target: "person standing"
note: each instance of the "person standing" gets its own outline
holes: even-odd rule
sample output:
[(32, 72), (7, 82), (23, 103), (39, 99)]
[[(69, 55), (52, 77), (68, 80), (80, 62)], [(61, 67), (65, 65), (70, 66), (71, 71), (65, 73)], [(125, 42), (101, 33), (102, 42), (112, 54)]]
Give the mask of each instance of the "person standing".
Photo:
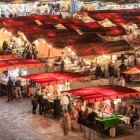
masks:
[(126, 115), (127, 111), (127, 107), (125, 102), (123, 102), (122, 105), (119, 110), (119, 114), (123, 115), (124, 117)]
[(7, 41), (4, 41), (2, 47), (3, 52), (5, 52), (9, 49), (9, 45), (8, 45)]
[(61, 103), (63, 111), (66, 111), (64, 110), (68, 111), (69, 100), (68, 96), (64, 94), (61, 99)]
[(120, 69), (120, 75), (124, 75), (121, 73), (123, 72), (128, 69), (127, 68), (127, 67), (123, 61), (119, 67)]
[(10, 76), (7, 84), (7, 92), (8, 98), (8, 102), (13, 101), (13, 82)]
[[(9, 78), (8, 79), (7, 74), (4, 74), (2, 78), (2, 82), (1, 89), (3, 93), (7, 93), (7, 85)], [(6, 71), (6, 73), (7, 73), (7, 72)]]
[(63, 59), (62, 58), (60, 66), (61, 68), (62, 73), (64, 70), (65, 63)]
[(36, 110), (38, 105), (38, 99), (37, 101), (38, 96), (36, 95), (35, 95), (32, 100), (31, 103), (33, 107), (32, 109), (32, 113), (35, 114), (36, 114)]
[(61, 126), (63, 130), (64, 134), (64, 135), (68, 135), (68, 133), (71, 129), (71, 119), (69, 113), (65, 110), (62, 117), (61, 122)]
[(102, 77), (102, 70), (100, 65), (97, 65), (96, 70), (95, 68), (96, 77), (99, 78), (97, 77)]
[(35, 59), (37, 59), (38, 50), (37, 52), (36, 47), (33, 43), (32, 49), (32, 53), (33, 59), (37, 60)]
[(134, 127), (134, 122), (138, 120), (139, 118), (138, 108), (136, 106), (135, 108), (131, 115), (130, 122), (133, 129)]
[(113, 65), (109, 65), (108, 69), (109, 77), (109, 81), (110, 85), (113, 85), (114, 83), (114, 69)]
[(127, 116), (130, 117), (131, 117), (132, 114), (134, 110), (134, 106), (132, 105), (130, 105), (130, 107), (127, 112)]
[(16, 80), (15, 83), (15, 91), (16, 97), (17, 99), (22, 98), (21, 87), (21, 81), (20, 80)]
[(85, 122), (84, 118), (85, 120), (84, 116), (84, 111), (81, 109), (78, 110), (78, 116), (77, 121), (78, 125), (79, 123), (80, 131), (83, 131), (83, 125), (86, 125)]
[(27, 54), (27, 48), (25, 47), (22, 53), (22, 59), (25, 59)]
[(44, 112), (44, 104), (43, 95), (39, 95), (38, 99), (39, 107), (39, 113), (41, 116)]
[(61, 107), (60, 98), (59, 100), (58, 95), (54, 101), (53, 110), (54, 108), (54, 118), (59, 118), (61, 115)]
[(118, 85), (124, 87), (125, 87), (125, 80), (122, 75), (118, 80)]
[(43, 97), (44, 93), (40, 91), (39, 90), (38, 96), (39, 110), (39, 114), (42, 115), (44, 111), (44, 107), (43, 109), (44, 105), (44, 102)]
[(32, 59), (33, 58), (32, 53), (32, 52), (29, 46), (28, 45), (26, 55), (25, 59)]

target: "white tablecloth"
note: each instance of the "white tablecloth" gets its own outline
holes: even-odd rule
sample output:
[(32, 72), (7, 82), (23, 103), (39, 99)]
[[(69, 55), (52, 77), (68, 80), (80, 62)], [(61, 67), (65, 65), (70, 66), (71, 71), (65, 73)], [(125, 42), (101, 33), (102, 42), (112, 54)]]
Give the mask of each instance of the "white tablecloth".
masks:
[(127, 124), (130, 124), (130, 118), (128, 117), (123, 116), (123, 117), (119, 119)]

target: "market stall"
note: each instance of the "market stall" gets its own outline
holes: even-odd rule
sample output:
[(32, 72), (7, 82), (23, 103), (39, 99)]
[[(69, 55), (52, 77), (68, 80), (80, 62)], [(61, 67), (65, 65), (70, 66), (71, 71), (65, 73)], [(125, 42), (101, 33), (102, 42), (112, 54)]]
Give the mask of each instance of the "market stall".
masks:
[(0, 65), (0, 69), (1, 71), (13, 69), (17, 69), (18, 67), (18, 69), (27, 68), (31, 68), (36, 67), (36, 68), (40, 67), (44, 67), (45, 65), (46, 64), (42, 62), (37, 60), (1, 60), (0, 63), (1, 67)]
[(135, 82), (133, 83), (138, 82), (140, 82), (140, 66), (136, 66), (132, 67), (123, 72), (125, 74), (129, 76), (130, 78), (130, 82)]
[[(83, 80), (88, 80), (91, 78), (87, 75), (80, 74), (76, 74), (68, 72), (53, 72), (49, 73), (46, 73), (34, 74), (23, 76), (21, 77), (24, 78), (25, 78), (33, 81), (38, 84), (39, 84), (44, 87), (48, 87), (50, 91), (48, 92), (53, 93), (57, 91), (59, 95), (61, 91), (65, 91), (70, 90), (70, 82), (73, 82)], [(35, 86), (34, 88), (36, 88)]]
[[(127, 42), (128, 38), (133, 39), (133, 35), (127, 34), (126, 30), (122, 25), (124, 20), (126, 24), (130, 22), (130, 19), (133, 20), (134, 25), (138, 27), (139, 23), (136, 16), (123, 15), (123, 10), (121, 11), (99, 11), (97, 12), (93, 11), (85, 12), (81, 12), (76, 14), (72, 17), (64, 20), (61, 16), (57, 15), (37, 15), (25, 16), (27, 17), (22, 16), (14, 18), (8, 18), (10, 19), (5, 18), (1, 19), (1, 25), (0, 23), (1, 31), (1, 39), (2, 37), (1, 45), (5, 39), (12, 47), (14, 46), (10, 44), (14, 44), (15, 49), (13, 49), (14, 54), (20, 51), (20, 54), (26, 45), (29, 46), (34, 43), (38, 52), (38, 56), (43, 58), (48, 57), (58, 57), (62, 55), (65, 56), (68, 54), (66, 47), (71, 48), (73, 52), (77, 53), (78, 57), (79, 55), (93, 55), (97, 54), (97, 55), (121, 51), (130, 50), (132, 49), (132, 46)], [(79, 46), (83, 48), (82, 54), (78, 50)], [(139, 12), (136, 9), (135, 13), (139, 16)], [(101, 48), (99, 52), (97, 48)], [(31, 29), (35, 32), (30, 32)], [(61, 37), (59, 36), (63, 36), (63, 40)], [(45, 49), (47, 45), (47, 51)]]
[(45, 63), (42, 62), (37, 60), (1, 60), (0, 63), (0, 70), (2, 75), (1, 76), (2, 79), (3, 75), (7, 76), (5, 77), (10, 76), (14, 78), (19, 77), (17, 76), (24, 74), (22, 75), (26, 75), (31, 68), (34, 69), (34, 68), (38, 69), (36, 68), (41, 68), (45, 67)]
[(19, 58), (18, 57), (18, 55), (14, 54), (1, 54), (0, 56), (0, 60), (15, 59)]
[[(10, 44), (10, 48), (15, 47), (12, 50), (13, 53), (21, 55), (24, 49), (29, 46), (30, 48), (35, 47), (38, 53), (36, 58), (45, 58), (48, 62), (48, 66), (53, 68), (49, 71), (52, 71), (56, 69), (53, 69), (54, 59), (60, 57), (65, 58), (66, 69), (64, 70), (69, 70), (78, 72), (89, 71), (90, 66), (80, 69), (75, 62), (70, 64), (66, 59), (70, 56), (77, 55), (77, 57), (86, 57), (93, 65), (95, 68), (98, 64), (103, 68), (103, 72), (107, 70), (106, 66), (111, 63), (117, 64), (117, 56), (124, 52), (130, 50), (130, 51), (134, 49), (132, 45), (128, 41), (126, 37), (131, 36), (129, 40), (133, 39), (133, 35), (126, 32), (125, 28), (123, 28), (122, 23), (126, 24), (133, 20), (134, 25), (138, 27), (139, 21), (137, 20), (139, 13), (137, 10), (133, 11), (137, 16), (124, 15), (124, 10), (114, 11), (107, 11), (96, 11), (82, 12), (74, 14), (73, 17), (64, 19), (58, 15), (40, 15), (22, 16), (14, 18), (8, 18), (10, 19), (5, 18), (1, 19), (2, 23), (0, 24), (1, 30), (1, 37), (6, 34), (2, 40), (1, 45), (5, 39)], [(127, 10), (132, 14), (132, 11)], [(30, 32), (31, 29), (35, 32)], [(57, 72), (59, 70), (56, 68)]]
[[(27, 75), (27, 73), (33, 73), (39, 70), (40, 72), (45, 70), (41, 69), (45, 67), (45, 63), (42, 62), (37, 60), (1, 60), (0, 63), (0, 72), (1, 86), (1, 90), (4, 92), (2, 93), (6, 92), (7, 88), (6, 87), (8, 81), (8, 77), (13, 77), (11, 78), (15, 81), (17, 78), (18, 77), (23, 75)], [(24, 80), (22, 81), (25, 83), (28, 83), (24, 81), (26, 80)], [(23, 86), (26, 84), (21, 85)]]
[(135, 97), (139, 96), (139, 92), (133, 89), (127, 88), (128, 87), (112, 86), (103, 86), (95, 87), (96, 86), (92, 87), (80, 89), (77, 89), (69, 91), (72, 94), (80, 97), (86, 100), (91, 103), (99, 101), (101, 102), (105, 100), (115, 99), (119, 98), (123, 98), (127, 97), (125, 98)]
[(23, 78), (29, 79), (35, 81), (37, 83), (43, 85), (41, 86), (46, 86), (52, 84), (56, 84), (63, 83), (67, 81), (72, 81), (85, 80), (89, 80), (89, 76), (87, 75), (73, 73), (65, 72), (52, 72), (50, 73), (34, 74), (23, 76)]
[(111, 131), (112, 128), (115, 128), (117, 133), (119, 133), (120, 129), (122, 129), (122, 128), (128, 132), (130, 132), (130, 118), (119, 113), (117, 110), (119, 110), (118, 104), (122, 103), (121, 102), (121, 100), (125, 99), (126, 100), (130, 98), (139, 97), (140, 95), (140, 93), (136, 90), (130, 88), (117, 86), (92, 86), (94, 87), (76, 89), (68, 91), (70, 95), (71, 95), (73, 99), (78, 98), (83, 100), (89, 103), (94, 105), (94, 107), (93, 111), (96, 113), (97, 117), (95, 117), (94, 125), (93, 123), (88, 123), (82, 124), (104, 134), (108, 135), (109, 131)]

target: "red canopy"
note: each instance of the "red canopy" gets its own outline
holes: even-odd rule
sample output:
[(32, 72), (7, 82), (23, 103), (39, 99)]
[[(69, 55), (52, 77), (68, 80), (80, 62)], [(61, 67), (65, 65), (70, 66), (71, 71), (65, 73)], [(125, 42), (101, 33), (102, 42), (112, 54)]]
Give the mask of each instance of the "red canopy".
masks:
[(85, 79), (86, 80), (90, 78), (86, 75), (80, 74), (71, 73), (67, 72), (51, 72), (53, 73), (48, 73), (36, 74), (32, 74), (25, 76), (22, 77), (25, 78), (35, 81), (35, 82), (40, 84), (44, 86), (48, 85), (49, 84), (64, 83), (66, 81), (72, 81), (83, 80)]
[(5, 59), (3, 60), (8, 59), (14, 59), (18, 57), (16, 54), (0, 54), (0, 59)]
[(7, 62), (9, 61), (0, 61), (0, 70), (2, 70), (13, 69), (15, 67)]
[(30, 60), (22, 60), (14, 61), (10, 61), (11, 64), (14, 65), (15, 68), (28, 68), (41, 67), (45, 66), (45, 63), (42, 62), (37, 60), (32, 60), (28, 59)]
[[(12, 32), (12, 34), (18, 35), (18, 31), (20, 31), (24, 33), (27, 39), (31, 42), (32, 42), (39, 38), (43, 38), (47, 40), (48, 43), (52, 44), (53, 47), (60, 48), (64, 48), (67, 46), (72, 46), (73, 51), (78, 55), (92, 55), (96, 54), (97, 55), (116, 52), (121, 51), (126, 51), (133, 49), (133, 47), (128, 42), (124, 41), (109, 41), (98, 39), (103, 37), (100, 36), (121, 36), (127, 34), (125, 29), (122, 26), (122, 24), (132, 21), (139, 27), (140, 23), (140, 14), (139, 10), (134, 9), (132, 10), (128, 10), (124, 9), (126, 10), (111, 10), (107, 11), (105, 10), (89, 11), (86, 13), (80, 13), (78, 14), (85, 15), (85, 14), (91, 18), (92, 18), (91, 22), (86, 23), (83, 19), (71, 18), (67, 18), (63, 19), (63, 18), (57, 15), (33, 15), (24, 17), (24, 16), (12, 18), (4, 18), (0, 19), (1, 23), (0, 24), (0, 28), (4, 28), (7, 30)], [(107, 19), (116, 26), (108, 27), (103, 27), (98, 21), (105, 20)], [(132, 44), (133, 43), (139, 44), (139, 38), (132, 40)], [(66, 28), (64, 29), (58, 29), (58, 25), (64, 27)], [(79, 35), (79, 32), (81, 32), (81, 35)], [(33, 32), (30, 31), (32, 30)]]
[(68, 92), (79, 97), (85, 100), (86, 100), (91, 103), (94, 102), (106, 100), (110, 100), (118, 98), (126, 98), (135, 97), (140, 95), (139, 92), (133, 89), (125, 87), (115, 86), (92, 86), (94, 87), (85, 88), (75, 89)]
[(123, 73), (131, 75), (140, 73), (140, 66), (136, 66), (138, 67), (132, 67), (123, 72)]
[(2, 60), (4, 61), (0, 61), (0, 70), (4, 70), (18, 68), (27, 68), (40, 67), (45, 66), (45, 63), (42, 62), (37, 60), (4, 60), (6, 61)]

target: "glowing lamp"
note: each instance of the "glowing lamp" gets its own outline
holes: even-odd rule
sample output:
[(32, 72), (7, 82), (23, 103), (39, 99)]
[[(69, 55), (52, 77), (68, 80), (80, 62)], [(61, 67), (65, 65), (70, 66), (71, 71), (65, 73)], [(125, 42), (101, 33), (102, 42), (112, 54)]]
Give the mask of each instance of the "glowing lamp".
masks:
[(49, 44), (49, 48), (52, 48), (51, 44), (50, 46)]
[(68, 52), (71, 52), (72, 51), (71, 48), (68, 48)]
[(75, 55), (75, 53), (73, 52), (70, 54)]

